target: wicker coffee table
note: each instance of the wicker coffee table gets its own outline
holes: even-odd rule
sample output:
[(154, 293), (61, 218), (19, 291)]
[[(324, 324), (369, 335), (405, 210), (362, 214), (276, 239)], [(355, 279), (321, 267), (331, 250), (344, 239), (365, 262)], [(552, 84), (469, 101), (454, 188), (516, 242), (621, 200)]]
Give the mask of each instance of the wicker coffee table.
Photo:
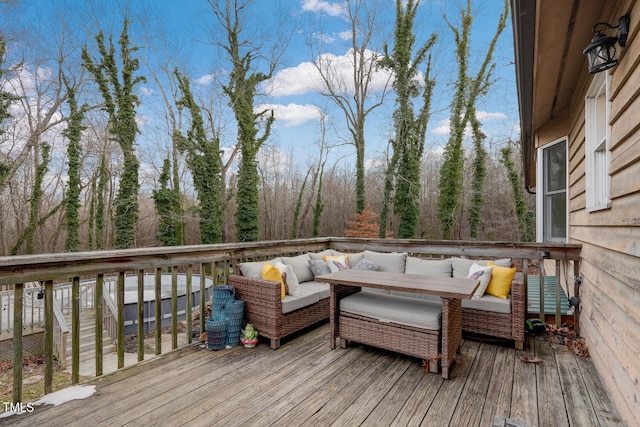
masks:
[(461, 300), (471, 298), (479, 283), (477, 280), (443, 277), (438, 277), (399, 273), (353, 270), (345, 270), (320, 276), (316, 280), (331, 284), (330, 305), (331, 349), (336, 347), (336, 338), (339, 337), (340, 300), (344, 297), (359, 291), (361, 287), (374, 288), (425, 294), (441, 296), (443, 305), (442, 309), (441, 350), (442, 376), (447, 380), (449, 376), (449, 369), (453, 361), (455, 354), (459, 352), (462, 339), (462, 315)]

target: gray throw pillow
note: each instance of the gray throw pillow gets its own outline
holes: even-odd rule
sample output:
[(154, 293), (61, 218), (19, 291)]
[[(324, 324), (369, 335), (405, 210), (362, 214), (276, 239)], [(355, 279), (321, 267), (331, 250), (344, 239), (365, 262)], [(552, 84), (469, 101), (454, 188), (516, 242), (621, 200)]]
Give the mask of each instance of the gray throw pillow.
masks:
[(360, 270), (375, 271), (378, 269), (378, 265), (374, 262), (370, 261), (365, 258), (363, 258), (354, 266), (351, 268), (354, 270)]
[(317, 276), (330, 273), (331, 271), (329, 267), (326, 262), (322, 259), (313, 259), (309, 260), (309, 265), (314, 277)]

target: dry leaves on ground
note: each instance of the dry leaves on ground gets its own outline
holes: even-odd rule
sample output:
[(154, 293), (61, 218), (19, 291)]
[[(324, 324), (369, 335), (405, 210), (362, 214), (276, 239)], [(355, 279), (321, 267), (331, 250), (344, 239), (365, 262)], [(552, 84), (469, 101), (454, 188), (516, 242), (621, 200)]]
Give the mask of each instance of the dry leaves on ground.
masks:
[(589, 357), (589, 350), (584, 339), (584, 338), (577, 336), (573, 330), (566, 326), (558, 327), (552, 324), (547, 324), (547, 341), (551, 344), (562, 344), (564, 345), (577, 356), (585, 357)]

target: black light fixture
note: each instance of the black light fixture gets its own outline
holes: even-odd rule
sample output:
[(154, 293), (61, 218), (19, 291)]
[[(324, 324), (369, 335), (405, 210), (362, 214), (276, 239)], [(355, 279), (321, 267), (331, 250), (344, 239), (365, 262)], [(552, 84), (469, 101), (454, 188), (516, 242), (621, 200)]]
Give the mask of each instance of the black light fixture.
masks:
[[(595, 74), (613, 67), (619, 62), (616, 56), (615, 42), (621, 47), (625, 47), (629, 29), (630, 18), (629, 13), (619, 18), (619, 22), (617, 26), (613, 26), (605, 22), (596, 23), (592, 30), (594, 36), (590, 43), (583, 52), (588, 57), (588, 68), (590, 74)], [(605, 26), (612, 29), (617, 29), (617, 37), (609, 36), (602, 33), (599, 28)]]

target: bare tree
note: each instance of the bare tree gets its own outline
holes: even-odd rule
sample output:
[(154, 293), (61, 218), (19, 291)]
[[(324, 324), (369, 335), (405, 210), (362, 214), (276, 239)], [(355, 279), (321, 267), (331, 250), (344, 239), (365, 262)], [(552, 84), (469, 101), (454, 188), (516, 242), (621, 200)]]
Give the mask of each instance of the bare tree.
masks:
[(388, 74), (381, 87), (375, 86), (375, 75), (378, 70), (378, 61), (382, 55), (378, 50), (379, 46), (375, 46), (375, 36), (381, 32), (379, 17), (380, 6), (377, 1), (365, 0), (345, 0), (344, 15), (350, 26), (350, 46), (347, 52), (352, 68), (350, 80), (346, 80), (341, 68), (334, 55), (329, 55), (323, 52), (321, 42), (314, 41), (313, 34), (309, 40), (313, 59), (323, 84), (317, 89), (340, 109), (344, 115), (351, 139), (356, 151), (356, 211), (361, 214), (366, 204), (364, 163), (365, 159), (365, 122), (369, 114), (378, 107), (382, 105), (392, 76)]

